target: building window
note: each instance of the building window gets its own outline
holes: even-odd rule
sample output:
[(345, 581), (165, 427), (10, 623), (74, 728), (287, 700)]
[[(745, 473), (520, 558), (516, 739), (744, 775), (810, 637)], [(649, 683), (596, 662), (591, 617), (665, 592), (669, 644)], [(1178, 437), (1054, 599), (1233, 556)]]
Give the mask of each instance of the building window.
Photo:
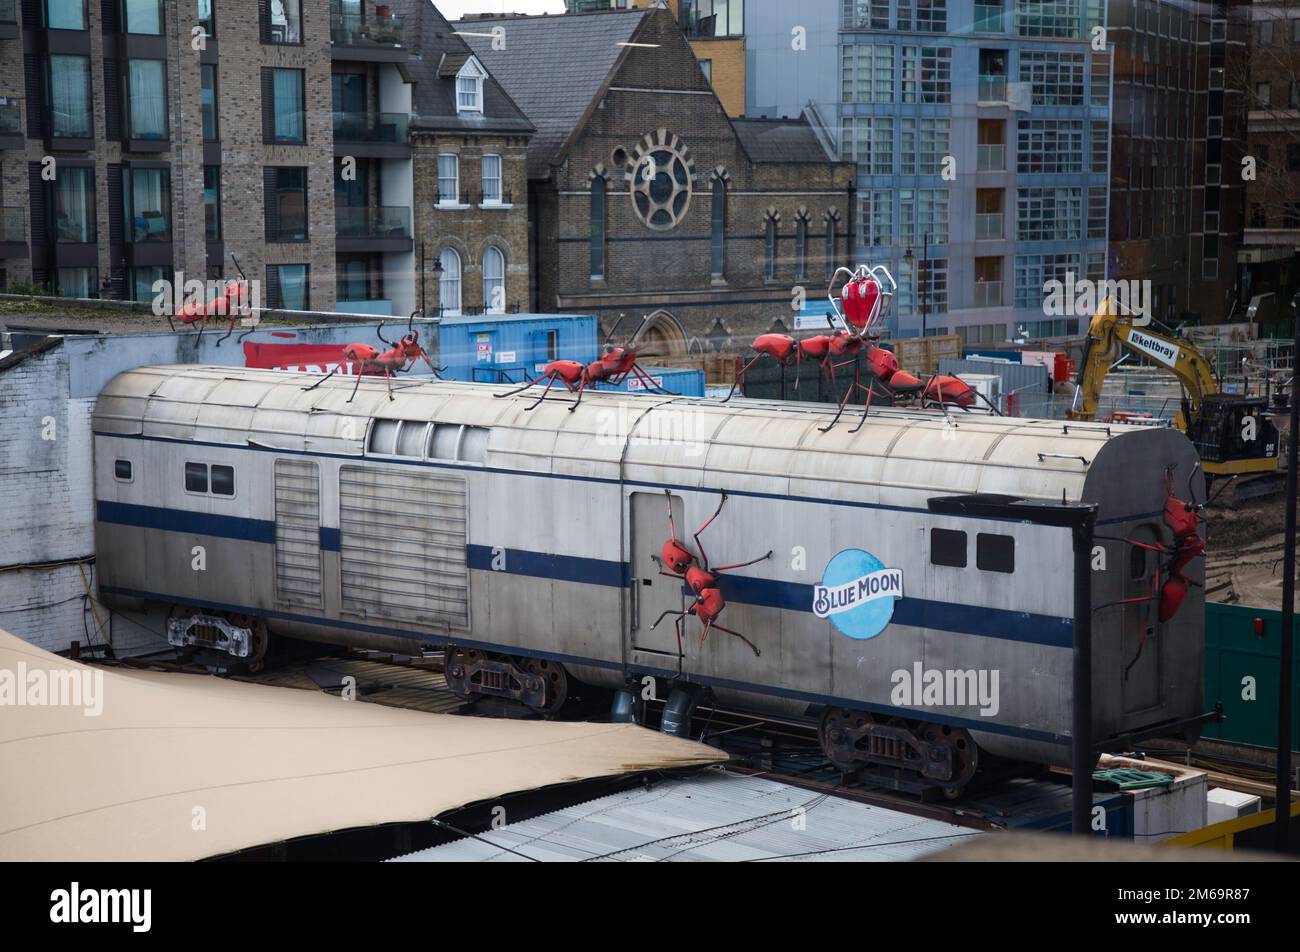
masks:
[(603, 279), (605, 272), (605, 244), (607, 183), (603, 176), (597, 176), (592, 180), (590, 192), (590, 273), (592, 279)]
[(137, 302), (145, 302), (153, 300), (157, 293), (154, 286), (170, 277), (169, 269), (165, 269), (161, 266), (139, 266), (127, 269), (127, 294), (129, 300)]
[(799, 217), (796, 223), (795, 248), (795, 273), (796, 279), (801, 280), (805, 278), (807, 274), (806, 262), (807, 256), (807, 218)]
[(497, 155), (485, 154), (482, 158), (482, 204), (500, 204), (502, 200), (502, 172), (501, 157)]
[(859, 117), (843, 119), (841, 144), (842, 160), (858, 162), (860, 174), (891, 175), (894, 170), (894, 119), (890, 117)]
[(769, 216), (766, 220), (765, 227), (765, 280), (774, 281), (776, 277), (777, 231), (777, 224), (774, 217)]
[(483, 113), (483, 85), (487, 74), (472, 55), (465, 63), (457, 74), (456, 85), (456, 101), (457, 113)]
[(937, 528), (931, 528), (930, 533), (930, 558), (931, 564), (950, 567), (963, 568), (967, 567), (967, 533), (960, 531)]
[(125, 32), (131, 34), (158, 35), (162, 34), (162, 5), (160, 0), (124, 0), (123, 4), (125, 15)]
[(90, 65), (88, 57), (82, 56), (52, 54), (48, 56), (50, 73), (50, 100), (52, 119), (51, 131), (54, 138), (90, 138), (93, 134), (90, 82)]
[(1084, 71), (1085, 55), (1081, 53), (1020, 50), (1020, 82), (1031, 85), (1033, 105), (1079, 106), (1084, 104)]
[(924, 245), (946, 244), (948, 240), (949, 194), (947, 189), (900, 190), (900, 241), (906, 241), (919, 246)]
[(484, 313), (500, 314), (505, 312), (506, 304), (505, 275), (505, 256), (496, 246), (489, 246), (484, 253), (482, 263)]
[(1017, 171), (1021, 173), (1050, 174), (1083, 172), (1084, 150), (1083, 140), (1084, 122), (1080, 120), (1049, 120), (1032, 119), (1018, 121)]
[(55, 273), (55, 286), (54, 290), (57, 296), (76, 298), (98, 298), (98, 270), (94, 268), (58, 268)]
[(1081, 27), (1080, 6), (1077, 0), (1043, 0), (1043, 2), (1025, 3), (1016, 3), (1015, 7), (1018, 35), (1030, 37), (1060, 37), (1071, 38), (1079, 36)]
[(845, 44), (841, 52), (841, 101), (845, 103), (888, 103), (894, 100), (894, 47), (890, 45)]
[(208, 36), (215, 36), (215, 18), (213, 8), (213, 0), (197, 0), (197, 22)]
[(1250, 227), (1255, 228), (1266, 228), (1266, 214), (1264, 206), (1258, 203), (1252, 203), (1250, 207)]
[(204, 166), (204, 199), (205, 221), (205, 237), (207, 241), (218, 241), (222, 240), (220, 189), (220, 166)]
[(168, 137), (167, 96), (164, 62), (160, 60), (130, 59), (128, 63), (128, 94), (130, 122), (130, 138), (142, 140), (162, 140)]
[(263, 27), (263, 42), (278, 45), (286, 44), (297, 45), (303, 42), (301, 7), (300, 0), (271, 0), (262, 6), (266, 11)]
[(1068, 187), (1054, 188), (1018, 188), (1017, 197), (1017, 241), (1079, 240), (1082, 236), (1082, 189)]
[(211, 64), (201, 64), (201, 97), (202, 127), (203, 141), (208, 142), (217, 141), (219, 137), (217, 97), (217, 85), (216, 66)]
[(880, 189), (878, 190), (864, 190), (862, 194), (861, 219), (862, 233), (860, 243), (866, 247), (877, 248), (888, 247), (894, 243), (892, 224), (893, 199), (891, 190)]
[(304, 264), (267, 265), (270, 306), (277, 309), (305, 311), (310, 309), (309, 288), (309, 266)]
[(900, 141), (901, 172), (905, 175), (941, 175), (944, 158), (949, 154), (949, 120), (945, 118), (903, 118), (901, 122)]
[(263, 108), (267, 135), (266, 141), (274, 143), (305, 143), (304, 92), (304, 69), (263, 68)]
[(1271, 104), (1271, 87), (1269, 82), (1257, 82), (1255, 85), (1255, 97), (1257, 105), (1263, 108), (1268, 108)]
[(705, 79), (712, 85), (712, 60), (708, 59), (700, 59), (698, 62)]
[(86, 167), (72, 167), (63, 165), (53, 182), (53, 204), (56, 240), (60, 243), (94, 243), (97, 235), (94, 170)]
[(843, 22), (845, 30), (888, 30), (890, 22), (890, 7), (889, 0), (845, 0), (843, 11)]
[(457, 203), (459, 196), (459, 160), (457, 154), (439, 154), (438, 159), (438, 204), (447, 205), (452, 205)]
[(713, 278), (722, 278), (725, 271), (727, 197), (726, 182), (720, 178), (714, 181), (712, 189), (711, 208), (711, 273)]
[(306, 169), (299, 167), (274, 167), (266, 170), (268, 188), (266, 217), (267, 227), (266, 240), (274, 242), (307, 241), (307, 216)]
[(952, 49), (948, 47), (928, 47), (904, 46), (902, 52), (902, 102), (907, 103), (951, 103), (951, 59)]
[(440, 256), (441, 272), (439, 285), (440, 315), (447, 316), (459, 316), (462, 309), (461, 285), (462, 281), (462, 265), (460, 254), (450, 247), (445, 249)]
[(1002, 303), (1002, 267), (1003, 259), (999, 257), (976, 257), (975, 262), (975, 307), (1000, 307)]
[(170, 190), (169, 173), (167, 169), (129, 168), (123, 169), (124, 207), (130, 229), (129, 240), (133, 243), (171, 240), (170, 221)]
[[(682, 31), (691, 39), (742, 36), (744, 32), (743, 14), (744, 0), (681, 0), (679, 20)], [(621, 9), (628, 8), (627, 0), (615, 0), (614, 4), (604, 4)]]
[(897, 29), (901, 31), (937, 33), (947, 32), (946, 7), (946, 0), (897, 0)]
[(87, 22), (85, 0), (46, 0), (45, 7), (45, 24), (48, 29), (71, 30), (87, 30)]
[(1017, 255), (1015, 259), (1015, 308), (1041, 310), (1047, 291), (1046, 286), (1048, 282), (1055, 281), (1065, 284), (1069, 274), (1079, 275), (1080, 261), (1078, 254), (1059, 254)]
[(824, 217), (826, 224), (825, 249), (825, 272), (828, 280), (832, 278), (837, 265), (837, 245), (836, 230), (838, 223), (838, 219), (834, 210), (829, 210)]

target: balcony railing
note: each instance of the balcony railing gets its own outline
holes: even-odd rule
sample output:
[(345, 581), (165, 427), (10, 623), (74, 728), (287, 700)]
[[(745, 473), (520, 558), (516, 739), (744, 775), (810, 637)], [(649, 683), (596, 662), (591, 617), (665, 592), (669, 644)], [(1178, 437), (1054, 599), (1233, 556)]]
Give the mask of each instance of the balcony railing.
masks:
[(1003, 238), (1004, 213), (976, 213), (976, 240), (998, 240)]
[(1002, 33), (1006, 32), (1007, 19), (1001, 5), (978, 4), (974, 5), (974, 31), (980, 33)]
[(334, 7), (331, 12), (331, 39), (336, 45), (386, 47), (402, 47), (404, 38), (404, 19), (395, 15), (377, 16), (365, 16), (353, 13), (345, 13)]
[(975, 287), (975, 307), (987, 307), (1000, 306), (1002, 302), (1002, 281), (977, 281)]
[[(11, 134), (21, 134), (22, 130), (21, 113), (21, 105), (18, 99), (0, 97), (0, 135)], [(1, 4), (5, 0), (0, 0)]]
[(411, 209), (407, 206), (359, 206), (336, 208), (336, 234), (338, 238), (411, 238)]
[(458, 193), (445, 193), (435, 188), (434, 200), (436, 205), (452, 206), (457, 205), (469, 206), (471, 203), (472, 194), (469, 190), (465, 190)]
[(14, 207), (0, 207), (0, 242), (24, 242), (26, 237), (24, 211), (22, 207), (12, 206)]
[(387, 113), (336, 111), (332, 115), (335, 141), (370, 143), (388, 143), (403, 144), (407, 142), (409, 115), (402, 113)]
[(0, 0), (0, 23), (17, 23), (17, 0)]
[(977, 144), (977, 171), (1005, 171), (1005, 144)]
[(980, 75), (978, 82), (978, 101), (983, 102), (1006, 102), (1006, 86), (1007, 80), (1005, 76), (988, 76)]

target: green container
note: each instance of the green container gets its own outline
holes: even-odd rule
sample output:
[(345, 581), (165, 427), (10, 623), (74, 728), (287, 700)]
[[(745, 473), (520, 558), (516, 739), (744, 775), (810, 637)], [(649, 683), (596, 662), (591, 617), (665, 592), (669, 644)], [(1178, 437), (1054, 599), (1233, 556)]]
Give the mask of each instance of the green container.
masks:
[[(1225, 716), (1223, 723), (1206, 725), (1202, 735), (1212, 738), (1272, 748), (1277, 746), (1277, 715), (1281, 644), (1281, 612), (1273, 610), (1216, 603), (1206, 603), (1206, 630), (1205, 699), (1207, 708), (1222, 702)], [(1295, 698), (1300, 692), (1300, 641), (1293, 627), (1293, 659), (1292, 748), (1300, 744), (1300, 705)], [(1253, 679), (1253, 701), (1244, 697), (1248, 679)], [(1256, 619), (1262, 620), (1262, 635), (1256, 633)]]

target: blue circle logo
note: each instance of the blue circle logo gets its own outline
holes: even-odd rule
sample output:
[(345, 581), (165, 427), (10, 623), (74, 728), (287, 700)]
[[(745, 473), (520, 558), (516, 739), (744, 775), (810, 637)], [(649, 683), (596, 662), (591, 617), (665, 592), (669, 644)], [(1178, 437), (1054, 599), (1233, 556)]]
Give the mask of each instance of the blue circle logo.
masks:
[(871, 553), (857, 549), (848, 549), (836, 554), (826, 566), (821, 584), (814, 587), (812, 611), (820, 618), (829, 618), (837, 629), (848, 637), (860, 640), (870, 639), (881, 633), (891, 620), (896, 600), (903, 597), (903, 573), (901, 569), (887, 568)]

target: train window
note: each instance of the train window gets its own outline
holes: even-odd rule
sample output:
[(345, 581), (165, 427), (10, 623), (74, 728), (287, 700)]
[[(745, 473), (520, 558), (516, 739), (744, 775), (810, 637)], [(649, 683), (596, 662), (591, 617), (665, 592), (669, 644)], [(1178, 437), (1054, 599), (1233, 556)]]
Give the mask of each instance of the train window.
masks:
[(482, 463), (485, 459), (489, 430), (483, 427), (466, 426), (463, 437), (459, 456), (462, 461)]
[(395, 448), (400, 422), (396, 420), (375, 420), (371, 429), (369, 444), (369, 453), (393, 454)]
[(428, 426), (426, 422), (404, 421), (401, 425), (396, 447), (396, 455), (418, 458), (422, 458), (424, 442)]
[(932, 528), (930, 535), (930, 555), (932, 564), (962, 568), (967, 567), (967, 532), (936, 528)]
[(1015, 539), (1010, 536), (979, 533), (977, 537), (977, 566), (980, 570), (1007, 573), (1014, 573), (1014, 565)]
[(1129, 575), (1132, 580), (1141, 580), (1145, 578), (1147, 573), (1147, 550), (1137, 545), (1130, 545), (1129, 562)]
[(131, 482), (133, 478), (131, 461), (124, 459), (116, 459), (114, 465), (114, 476), (118, 481)]
[(456, 460), (462, 427), (455, 424), (435, 424), (430, 445), (429, 456), (434, 459), (451, 460)]
[(211, 468), (211, 492), (216, 495), (233, 496), (235, 492), (234, 469), (230, 466), (214, 464)]
[(185, 488), (187, 492), (202, 493), (208, 493), (208, 468), (207, 464), (200, 463), (186, 462), (184, 470)]

